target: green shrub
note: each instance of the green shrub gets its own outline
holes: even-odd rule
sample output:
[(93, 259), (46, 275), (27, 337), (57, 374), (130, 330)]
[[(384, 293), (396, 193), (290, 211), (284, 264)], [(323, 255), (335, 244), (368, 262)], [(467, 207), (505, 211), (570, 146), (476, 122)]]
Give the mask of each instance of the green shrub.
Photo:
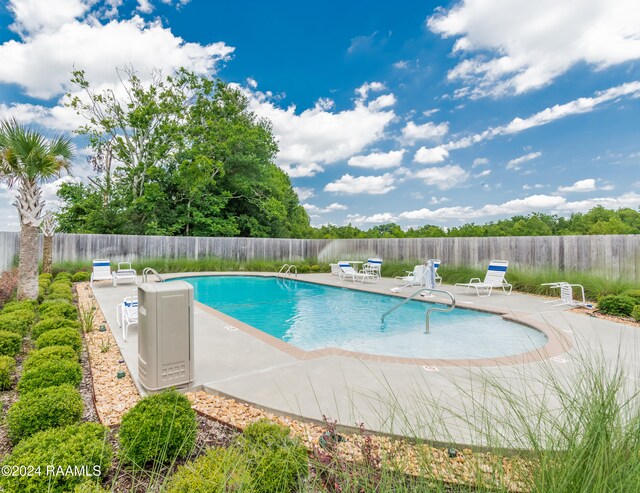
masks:
[(36, 300), (23, 300), (21, 301), (12, 301), (7, 303), (3, 306), (2, 313), (7, 313), (24, 310), (29, 311), (34, 311), (38, 304)]
[(99, 481), (95, 481), (87, 480), (77, 485), (73, 491), (73, 493), (111, 493), (112, 490), (102, 487)]
[[(33, 493), (47, 492), (52, 493), (67, 493), (74, 490), (75, 486), (87, 480), (86, 475), (92, 474), (96, 476), (105, 474), (108, 470), (112, 455), (111, 447), (107, 439), (109, 429), (96, 423), (85, 423), (61, 428), (55, 428), (40, 432), (20, 442), (2, 463), (3, 466), (13, 466), (40, 467), (42, 473), (38, 475), (8, 475), (0, 476), (0, 490), (8, 492)], [(46, 474), (47, 466), (54, 467), (54, 473), (60, 465), (65, 469), (84, 466), (85, 475), (79, 474)]]
[(70, 303), (73, 301), (73, 294), (70, 289), (64, 288), (60, 288), (62, 289), (49, 290), (49, 293), (45, 296), (45, 300), (55, 301), (54, 300), (60, 301), (64, 300)]
[(77, 320), (78, 316), (77, 308), (67, 301), (59, 300), (52, 300), (50, 301), (46, 301), (41, 304), (39, 309), (41, 318), (50, 318), (58, 316), (72, 320)]
[(71, 346), (77, 354), (79, 354), (82, 343), (80, 334), (76, 329), (64, 328), (56, 329), (43, 333), (36, 341), (36, 348), (40, 349), (51, 346)]
[(290, 492), (294, 490), (302, 478), (306, 477), (308, 470), (308, 460), (307, 451), (299, 439), (290, 436), (290, 429), (271, 422), (267, 420), (259, 420), (246, 428), (244, 432), (236, 441), (236, 445), (248, 462), (252, 477), (252, 493)]
[(16, 362), (14, 358), (10, 356), (0, 356), (0, 390), (9, 390), (12, 386), (13, 375), (15, 371), (16, 367)]
[(38, 303), (42, 303), (45, 297), (47, 292), (47, 288), (43, 286), (39, 286), (37, 300)]
[(636, 305), (640, 305), (640, 289), (631, 289), (633, 290), (629, 290), (624, 293), (625, 295), (629, 296), (635, 300)]
[(27, 393), (39, 389), (67, 384), (75, 387), (79, 386), (82, 379), (82, 368), (78, 362), (66, 360), (54, 360), (40, 363), (36, 366), (24, 371), (18, 383), (18, 391), (21, 393)]
[(636, 303), (635, 302), (634, 298), (627, 295), (607, 295), (609, 296), (604, 296), (598, 299), (598, 309), (603, 313), (611, 315), (624, 316), (630, 316)]
[(637, 321), (640, 322), (640, 304), (639, 304), (635, 306), (634, 307), (631, 314), (632, 318)]
[(311, 265), (310, 270), (311, 272), (316, 273), (320, 272), (321, 270), (321, 269), (320, 265), (314, 264), (315, 265)]
[(77, 271), (71, 278), (72, 282), (85, 282), (90, 280), (90, 273), (82, 271)]
[(7, 421), (9, 429), (9, 436), (14, 444), (38, 432), (54, 427), (65, 426), (79, 422), (82, 417), (83, 409), (83, 401), (79, 392), (69, 384), (38, 389), (21, 396), (19, 400), (12, 405), (7, 414)]
[(4, 331), (0, 331), (0, 355), (7, 356), (13, 356), (17, 355), (20, 351), (22, 346), (22, 339), (21, 335), (14, 332)]
[(222, 448), (211, 448), (202, 456), (191, 462), (179, 467), (169, 481), (166, 487), (165, 493), (218, 493), (250, 491), (251, 479), (251, 474), (246, 460), (237, 448), (230, 447), (226, 449)]
[(170, 462), (179, 457), (184, 457), (189, 454), (194, 447), (197, 427), (196, 417), (188, 398), (174, 390), (170, 390), (144, 398), (123, 416), (119, 433), (120, 449), (124, 460), (139, 466), (143, 466), (150, 461), (161, 462)]
[(35, 312), (31, 309), (20, 309), (22, 310), (11, 311), (7, 313), (0, 313), (0, 330), (14, 332), (22, 335), (26, 334), (36, 318)]
[(309, 273), (310, 271), (310, 266), (305, 264), (306, 265), (302, 265), (297, 268), (298, 273)]
[(22, 369), (25, 371), (35, 368), (46, 362), (64, 360), (75, 362), (78, 362), (78, 355), (71, 346), (56, 346), (54, 345), (30, 352), (25, 360), (24, 360)]
[(45, 280), (51, 282), (53, 279), (53, 275), (50, 273), (43, 273), (39, 275), (38, 280), (41, 281)]
[(68, 280), (69, 282), (72, 276), (71, 273), (64, 271), (60, 271), (62, 272), (57, 273), (55, 277), (55, 281)]
[(31, 333), (32, 339), (36, 340), (43, 334), (48, 331), (63, 328), (70, 328), (79, 330), (80, 326), (79, 322), (65, 318), (59, 317), (48, 317), (43, 319), (32, 327)]

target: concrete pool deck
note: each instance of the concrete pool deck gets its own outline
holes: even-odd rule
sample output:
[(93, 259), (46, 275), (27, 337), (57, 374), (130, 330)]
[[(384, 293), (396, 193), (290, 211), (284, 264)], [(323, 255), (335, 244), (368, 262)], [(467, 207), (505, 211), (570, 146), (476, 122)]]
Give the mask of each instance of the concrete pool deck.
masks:
[[(549, 336), (549, 342), (544, 348), (523, 356), (485, 360), (416, 360), (355, 354), (340, 350), (302, 351), (199, 303), (195, 307), (194, 342), (195, 379), (191, 388), (231, 397), (284, 414), (320, 420), (325, 416), (347, 427), (362, 423), (370, 430), (422, 438), (444, 443), (483, 445), (490, 441), (487, 435), (510, 434), (509, 426), (487, 418), (487, 412), (506, 421), (510, 411), (491, 380), (497, 382), (513, 396), (531, 401), (543, 401), (552, 408), (556, 403), (547, 383), (550, 378), (562, 382), (569, 382), (580, 373), (583, 362), (600, 358), (612, 367), (622, 367), (627, 375), (625, 384), (629, 392), (640, 388), (640, 332), (638, 328), (576, 313), (568, 307), (543, 303), (549, 299), (516, 293), (506, 297), (500, 289), (488, 297), (480, 297), (449, 285), (440, 288), (453, 292), (459, 307), (491, 311), (542, 330)], [(114, 287), (104, 282), (94, 284), (93, 291), (121, 350), (123, 357), (136, 384), (140, 388), (137, 364), (137, 326), (130, 327), (128, 341), (124, 341), (116, 322), (116, 305), (134, 292), (135, 286), (128, 284)], [(386, 278), (363, 284), (344, 281), (328, 274), (300, 274), (297, 279), (388, 294), (398, 283)], [(506, 445), (518, 449), (517, 437), (505, 437)], [(193, 275), (248, 275), (247, 273), (198, 273)], [(415, 291), (406, 288), (400, 295), (404, 297)], [(255, 275), (274, 276), (267, 273), (251, 273)], [(487, 430), (488, 421), (495, 429)], [(186, 276), (178, 274), (166, 278)]]

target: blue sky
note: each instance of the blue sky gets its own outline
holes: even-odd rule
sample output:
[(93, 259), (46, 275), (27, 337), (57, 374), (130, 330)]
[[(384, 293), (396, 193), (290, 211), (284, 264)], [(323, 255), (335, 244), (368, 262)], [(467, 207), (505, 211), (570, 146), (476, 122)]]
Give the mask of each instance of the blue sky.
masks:
[[(635, 0), (582, 0), (560, 4), (554, 0), (469, 0), (445, 2), (405, 1), (397, 5), (381, 1), (325, 2), (316, 5), (290, 1), (221, 3), (202, 0), (8, 0), (0, 9), (0, 118), (12, 116), (55, 132), (71, 132), (80, 122), (62, 103), (72, 68), (83, 68), (92, 82), (103, 87), (117, 87), (116, 67), (132, 65), (143, 79), (153, 67), (169, 73), (181, 66), (224, 79), (246, 92), (254, 112), (271, 120), (281, 148), (276, 163), (289, 174), (314, 225), (351, 223), (365, 229), (389, 221), (406, 227), (430, 224), (453, 226), (467, 222), (481, 223), (536, 211), (564, 215), (587, 210), (598, 204), (611, 208), (640, 206), (640, 3)], [(16, 230), (19, 226), (10, 191), (0, 185), (0, 230)], [(80, 148), (72, 179), (86, 179), (85, 152)], [(44, 197), (53, 202), (59, 181), (45, 185)]]

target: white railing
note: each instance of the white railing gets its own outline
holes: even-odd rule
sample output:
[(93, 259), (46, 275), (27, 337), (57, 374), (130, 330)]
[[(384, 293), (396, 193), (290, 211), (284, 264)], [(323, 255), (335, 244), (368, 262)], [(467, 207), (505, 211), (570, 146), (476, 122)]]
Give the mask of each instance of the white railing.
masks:
[(414, 297), (423, 292), (436, 293), (442, 293), (448, 295), (451, 300), (451, 304), (446, 306), (447, 308), (432, 307), (427, 310), (425, 316), (425, 321), (426, 333), (430, 334), (430, 315), (432, 311), (447, 313), (451, 311), (455, 308), (455, 298), (452, 293), (444, 290), (421, 288), (400, 302), (382, 315), (381, 319), (381, 323), (384, 323), (386, 317), (393, 312), (414, 298)]

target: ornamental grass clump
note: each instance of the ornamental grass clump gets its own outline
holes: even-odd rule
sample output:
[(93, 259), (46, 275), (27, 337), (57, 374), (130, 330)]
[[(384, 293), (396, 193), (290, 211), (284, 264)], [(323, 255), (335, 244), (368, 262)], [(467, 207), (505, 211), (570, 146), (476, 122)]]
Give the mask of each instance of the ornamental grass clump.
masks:
[(46, 332), (57, 329), (68, 328), (80, 330), (80, 322), (57, 316), (55, 317), (48, 317), (41, 320), (39, 322), (32, 326), (31, 333), (32, 340), (37, 340), (40, 336)]
[[(19, 493), (68, 493), (74, 491), (75, 487), (90, 478), (98, 479), (107, 473), (112, 459), (112, 449), (108, 439), (108, 428), (96, 423), (83, 423), (48, 430), (37, 433), (17, 444), (12, 451), (2, 462), (1, 466), (6, 467), (8, 471), (24, 469), (25, 474), (7, 475), (0, 475), (0, 491)], [(39, 467), (40, 474), (27, 475), (26, 470), (37, 471)]]
[(70, 346), (79, 355), (82, 343), (80, 334), (78, 330), (74, 328), (62, 328), (48, 331), (39, 336), (39, 337), (36, 341), (36, 348), (40, 349), (51, 346)]
[(78, 387), (82, 379), (82, 368), (78, 362), (66, 360), (53, 360), (51, 361), (45, 361), (23, 372), (18, 384), (18, 391), (21, 393), (27, 393), (39, 389), (67, 384), (73, 387)]
[(12, 388), (13, 382), (13, 377), (16, 367), (16, 362), (14, 357), (8, 356), (0, 356), (0, 390), (8, 390)]
[(71, 346), (50, 346), (30, 352), (23, 363), (23, 372), (39, 366), (44, 363), (52, 361), (66, 360), (74, 362), (78, 362), (78, 355)]
[(306, 449), (299, 439), (290, 435), (290, 429), (267, 420), (260, 420), (246, 427), (242, 435), (238, 437), (234, 445), (238, 448), (247, 462), (252, 477), (251, 491), (255, 493), (269, 493), (294, 491), (308, 473), (308, 457)]
[(0, 355), (13, 357), (19, 353), (21, 349), (22, 345), (22, 336), (15, 332), (6, 331), (2, 330), (4, 331), (0, 331)]
[(21, 335), (25, 335), (28, 331), (36, 319), (36, 315), (33, 309), (19, 309), (21, 310), (12, 311), (5, 313), (0, 313), (0, 331), (7, 331), (14, 332)]
[(38, 389), (21, 396), (11, 407), (7, 414), (7, 420), (10, 438), (14, 444), (40, 431), (55, 427), (65, 426), (79, 422), (82, 416), (84, 406), (80, 393), (69, 384)]
[(188, 398), (174, 390), (170, 390), (146, 397), (141, 400), (123, 416), (119, 432), (120, 452), (122, 460), (138, 467), (144, 467), (149, 462), (164, 463), (171, 463), (177, 458), (185, 457), (194, 449), (197, 427), (196, 416)]

